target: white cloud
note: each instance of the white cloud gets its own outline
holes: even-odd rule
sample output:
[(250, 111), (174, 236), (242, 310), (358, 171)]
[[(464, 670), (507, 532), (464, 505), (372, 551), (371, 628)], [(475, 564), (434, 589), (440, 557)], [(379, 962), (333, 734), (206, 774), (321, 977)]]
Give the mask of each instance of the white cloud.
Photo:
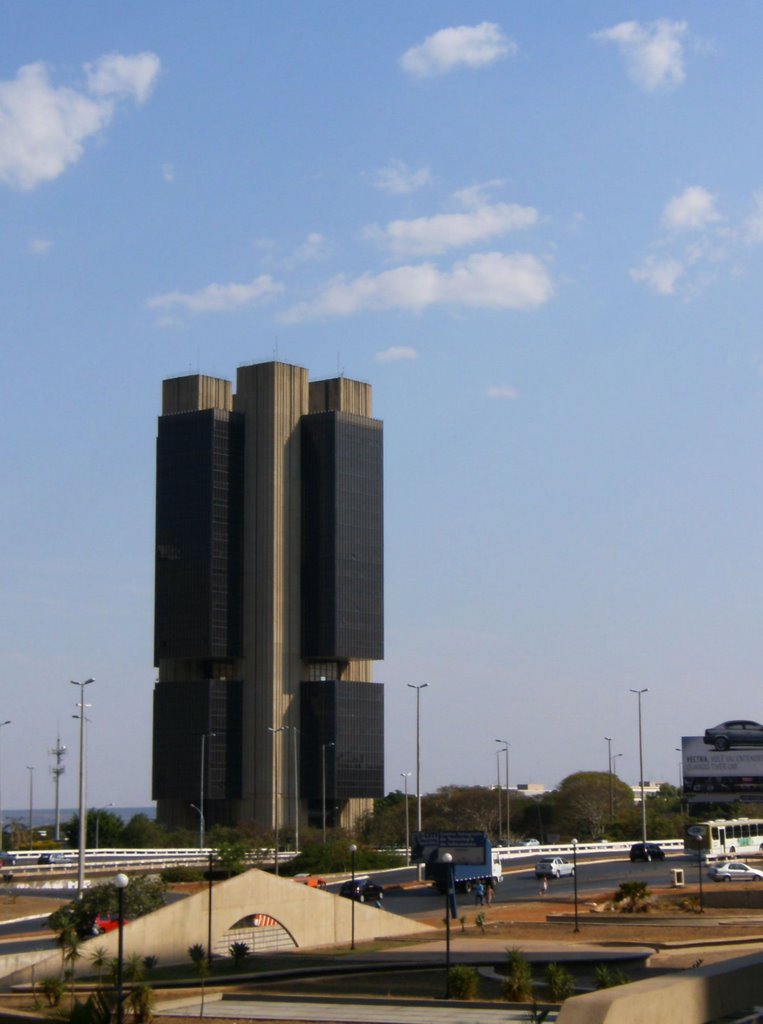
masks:
[(375, 361), (384, 363), (388, 362), (410, 360), (415, 360), (418, 354), (415, 348), (400, 346), (393, 346), (375, 354)]
[(474, 254), (455, 264), (449, 272), (443, 272), (430, 263), (402, 266), (376, 275), (366, 274), (354, 279), (341, 276), (334, 278), (315, 301), (297, 305), (282, 315), (282, 321), (294, 323), (321, 317), (350, 315), (362, 311), (382, 311), (396, 309), (418, 312), (435, 305), (474, 308), (507, 309), (530, 309), (549, 301), (553, 293), (552, 283), (545, 266), (531, 254), (492, 253)]
[(85, 65), (89, 91), (94, 95), (103, 97), (124, 96), (133, 98), (142, 105), (149, 97), (157, 80), (160, 68), (159, 58), (154, 53), (145, 52), (135, 55), (109, 54), (100, 58), (94, 63)]
[(48, 253), (53, 245), (52, 240), (36, 238), (30, 240), (28, 244), (28, 250), (31, 254), (38, 255), (44, 255)]
[(214, 283), (194, 293), (170, 292), (150, 299), (146, 305), (150, 308), (170, 308), (179, 306), (192, 313), (207, 312), (223, 312), (239, 308), (274, 296), (283, 292), (283, 286), (273, 280), (270, 275), (262, 275), (251, 282), (244, 284), (233, 283), (222, 285)]
[(681, 195), (674, 197), (666, 204), (662, 217), (662, 222), (664, 226), (672, 230), (688, 229), (693, 230), (701, 230), (722, 219), (716, 209), (714, 197), (702, 186), (693, 186), (685, 189)]
[(518, 397), (518, 393), (517, 389), (509, 385), (504, 385), (502, 386), (491, 386), (486, 389), (486, 396), (493, 399), (506, 400), (512, 400)]
[(753, 209), (747, 218), (744, 225), (744, 229), (746, 240), (754, 245), (763, 242), (763, 192), (758, 192), (753, 195)]
[(394, 220), (382, 228), (374, 224), (365, 229), (365, 236), (386, 245), (395, 254), (425, 255), (442, 253), (451, 248), (460, 247), (486, 241), (513, 231), (531, 226), (537, 222), (538, 216), (536, 209), (515, 204), (485, 204), (465, 213), (443, 214), (409, 220)]
[(328, 251), (328, 244), (325, 237), (318, 233), (314, 232), (308, 235), (305, 240), (295, 251), (288, 262), (292, 265), (319, 260), (325, 257)]
[(687, 29), (687, 23), (661, 19), (645, 25), (635, 21), (627, 21), (593, 34), (593, 38), (600, 42), (613, 42), (619, 47), (625, 58), (629, 75), (634, 82), (646, 91), (654, 91), (661, 88), (678, 87), (685, 79), (682, 38)]
[(662, 295), (673, 295), (676, 291), (676, 284), (685, 271), (682, 263), (676, 259), (670, 258), (659, 260), (652, 257), (647, 257), (639, 268), (631, 269), (630, 276), (634, 281), (644, 283), (653, 291)]
[(114, 103), (110, 97), (132, 96), (141, 103), (147, 98), (159, 67), (159, 59), (152, 54), (142, 54), (135, 58), (111, 55), (87, 70), (92, 97), (71, 87), (51, 85), (47, 66), (41, 61), (21, 67), (14, 80), (0, 82), (0, 181), (26, 191), (45, 181), (55, 180), (69, 166), (81, 158), (85, 141), (105, 128), (113, 117)]
[(426, 38), (424, 42), (407, 50), (400, 59), (400, 64), (405, 71), (418, 77), (428, 77), (447, 73), (459, 67), (477, 68), (489, 65), (500, 59), (514, 55), (518, 49), (516, 43), (502, 33), (497, 24), (486, 22), (473, 26), (460, 26), (443, 29)]
[(375, 172), (374, 183), (377, 188), (391, 194), (409, 194), (427, 185), (431, 180), (431, 175), (429, 167), (423, 167), (415, 170), (408, 167), (402, 160), (392, 160), (384, 167)]
[(173, 164), (169, 162), (164, 162), (162, 165), (162, 173), (164, 181), (171, 185), (175, 180), (175, 170)]

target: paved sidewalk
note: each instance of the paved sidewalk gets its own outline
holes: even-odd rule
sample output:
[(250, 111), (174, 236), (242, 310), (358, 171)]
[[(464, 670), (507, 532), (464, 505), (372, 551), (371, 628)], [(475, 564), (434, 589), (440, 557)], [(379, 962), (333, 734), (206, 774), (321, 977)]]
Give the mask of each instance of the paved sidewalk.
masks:
[[(495, 1008), (469, 1007), (462, 1002), (450, 1004), (444, 1001), (429, 1004), (371, 1003), (367, 1002), (345, 1003), (225, 999), (212, 1001), (205, 1000), (204, 1017), (278, 1021), (321, 1022), (328, 1024), (510, 1024), (514, 1022), (527, 1022), (531, 1008), (530, 1004), (520, 1008), (509, 1006)], [(200, 1017), (201, 1005), (197, 1003), (169, 1010), (157, 1008), (154, 1014), (158, 1017)], [(557, 1019), (553, 1010), (545, 1019), (550, 1024)]]

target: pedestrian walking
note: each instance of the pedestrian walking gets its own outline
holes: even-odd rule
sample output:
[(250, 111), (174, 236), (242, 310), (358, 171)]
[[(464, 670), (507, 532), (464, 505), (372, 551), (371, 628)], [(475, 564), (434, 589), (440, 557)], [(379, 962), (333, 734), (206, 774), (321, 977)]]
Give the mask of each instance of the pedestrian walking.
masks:
[(548, 889), (548, 885), (547, 878), (544, 876), (541, 881), (539, 892), (539, 896), (546, 896)]
[(485, 887), (481, 881), (478, 881), (474, 887), (475, 899), (475, 904), (478, 906), (484, 906)]
[(486, 880), (485, 887), (485, 900), (487, 905), (491, 906), (495, 892), (495, 879), (491, 876)]

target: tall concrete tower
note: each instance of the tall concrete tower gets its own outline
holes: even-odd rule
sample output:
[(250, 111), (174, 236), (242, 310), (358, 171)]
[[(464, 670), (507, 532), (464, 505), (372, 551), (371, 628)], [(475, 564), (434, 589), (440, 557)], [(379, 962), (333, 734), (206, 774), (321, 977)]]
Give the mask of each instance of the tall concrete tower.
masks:
[(253, 822), (265, 828), (322, 824), (324, 808), (328, 824), (350, 827), (383, 791), (383, 687), (372, 682), (372, 664), (383, 657), (383, 488), (381, 423), (372, 418), (370, 385), (341, 378), (310, 383), (305, 369), (276, 361), (239, 368), (234, 396), (229, 381), (196, 375), (164, 381), (157, 447), (155, 662), (159, 671), (154, 697), (153, 792), (160, 822), (193, 828), (201, 810), (207, 824)]

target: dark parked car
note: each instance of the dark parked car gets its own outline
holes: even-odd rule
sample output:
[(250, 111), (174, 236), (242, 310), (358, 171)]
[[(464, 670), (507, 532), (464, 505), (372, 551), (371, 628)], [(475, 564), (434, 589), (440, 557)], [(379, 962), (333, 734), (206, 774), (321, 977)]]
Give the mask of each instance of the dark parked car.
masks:
[(630, 852), (630, 858), (631, 862), (640, 861), (665, 860), (665, 852), (658, 844), (648, 842), (646, 843), (637, 843), (632, 846)]
[(757, 722), (748, 720), (731, 720), (705, 730), (704, 741), (707, 745), (714, 746), (716, 750), (725, 751), (732, 747), (738, 747), (751, 745), (763, 747), (763, 725)]
[(383, 888), (382, 886), (367, 879), (356, 879), (355, 881), (349, 880), (342, 884), (339, 894), (345, 897), (354, 899), (361, 903), (368, 902), (374, 903), (383, 899)]

